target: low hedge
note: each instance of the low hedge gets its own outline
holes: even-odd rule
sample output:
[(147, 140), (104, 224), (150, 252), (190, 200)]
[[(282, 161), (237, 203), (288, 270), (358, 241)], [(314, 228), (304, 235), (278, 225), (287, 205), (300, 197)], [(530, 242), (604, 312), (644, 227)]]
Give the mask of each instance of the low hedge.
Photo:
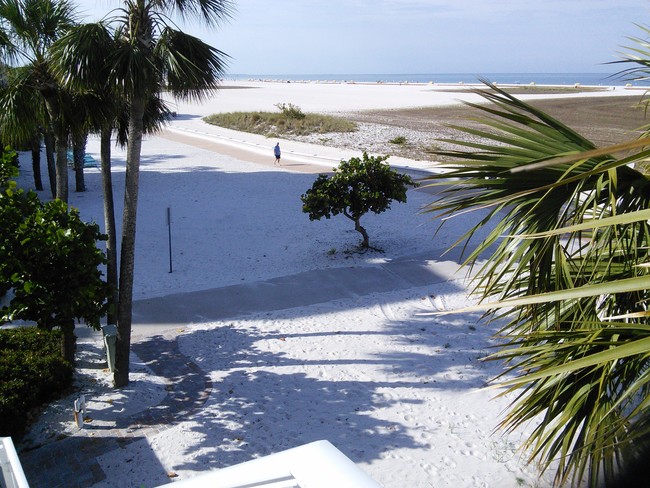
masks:
[(61, 334), (59, 330), (51, 331), (42, 330), (35, 327), (0, 330), (0, 436), (20, 437), (25, 431), (29, 418), (29, 412), (58, 396), (71, 386), (73, 377), (73, 366), (63, 359), (61, 352)]

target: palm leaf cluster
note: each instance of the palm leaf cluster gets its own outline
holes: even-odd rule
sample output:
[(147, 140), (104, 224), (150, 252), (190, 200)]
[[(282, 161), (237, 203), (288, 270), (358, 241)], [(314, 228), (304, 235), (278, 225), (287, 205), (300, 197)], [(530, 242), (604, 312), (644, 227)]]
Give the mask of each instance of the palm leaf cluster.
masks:
[(480, 129), (455, 127), (471, 136), (471, 142), (451, 141), (468, 149), (434, 153), (454, 158), (447, 173), (431, 176), (429, 184), (448, 186), (428, 210), (445, 219), (476, 209), (487, 209), (489, 213), (462, 237), (468, 242), (481, 227), (492, 226), (487, 236), (470, 251), (465, 264), (480, 265), (474, 283), (489, 317), (505, 322), (500, 334), (505, 341), (493, 358), (503, 360), (507, 366), (501, 381), (506, 387), (504, 393), (516, 396), (501, 426), (512, 430), (533, 420), (539, 423), (524, 446), (544, 469), (557, 462), (556, 482), (612, 482), (640, 456), (650, 437), (649, 421), (650, 343), (649, 307), (650, 271), (650, 179), (632, 166), (650, 157), (650, 139), (602, 149), (553, 118), (486, 82), (486, 90), (476, 90), (489, 104), (469, 104), (482, 114)]

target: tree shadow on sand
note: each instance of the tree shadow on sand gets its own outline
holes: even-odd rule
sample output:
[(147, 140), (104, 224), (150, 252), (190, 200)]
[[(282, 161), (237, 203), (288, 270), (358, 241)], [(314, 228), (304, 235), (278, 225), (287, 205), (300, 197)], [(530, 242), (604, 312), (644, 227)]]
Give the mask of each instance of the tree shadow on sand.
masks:
[[(451, 320), (429, 317), (420, 317), (409, 323), (391, 319), (380, 328), (353, 331), (276, 333), (224, 323), (207, 330), (195, 330), (179, 337), (180, 349), (212, 378), (212, 394), (202, 409), (191, 417), (192, 439), (201, 438), (182, 454), (184, 461), (176, 470), (202, 471), (224, 467), (321, 439), (329, 440), (355, 462), (371, 462), (386, 456), (389, 451), (396, 449), (432, 450), (436, 447), (408, 431), (406, 423), (383, 417), (382, 411), (421, 402), (418, 398), (405, 398), (398, 393), (403, 389), (418, 389), (422, 395), (435, 395), (442, 390), (469, 390), (483, 387), (493, 372), (480, 361), (487, 351), (475, 345), (482, 342), (489, 343), (489, 329), (469, 329), (468, 324), (476, 323), (476, 315)], [(418, 345), (417, 352), (390, 352), (350, 357), (328, 357), (328, 353), (310, 355), (308, 359), (296, 358), (281, 351), (269, 351), (257, 346), (259, 341), (276, 341), (280, 343), (312, 337), (316, 334), (327, 340), (375, 340), (372, 336)], [(441, 336), (432, 332), (441, 326), (457, 330), (458, 342), (454, 347), (439, 343)], [(369, 366), (380, 373), (366, 376), (358, 370)], [(463, 339), (467, 332), (475, 336), (470, 345), (463, 347)], [(279, 313), (284, 321), (292, 318), (292, 310)], [(462, 374), (457, 373), (460, 364), (463, 370)], [(296, 311), (298, 317), (305, 311)]]

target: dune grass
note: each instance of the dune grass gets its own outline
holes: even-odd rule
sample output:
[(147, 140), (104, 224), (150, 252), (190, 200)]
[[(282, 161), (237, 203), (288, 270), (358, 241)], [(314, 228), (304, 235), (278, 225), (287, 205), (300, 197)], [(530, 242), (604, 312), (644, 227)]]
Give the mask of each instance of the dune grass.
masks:
[(357, 130), (357, 124), (344, 118), (326, 115), (302, 112), (299, 107), (289, 104), (276, 104), (280, 112), (264, 112), (260, 111), (250, 112), (236, 112), (212, 114), (203, 118), (206, 123), (234, 130), (263, 135), (267, 137), (300, 136), (314, 134), (322, 134), (336, 132), (353, 132)]

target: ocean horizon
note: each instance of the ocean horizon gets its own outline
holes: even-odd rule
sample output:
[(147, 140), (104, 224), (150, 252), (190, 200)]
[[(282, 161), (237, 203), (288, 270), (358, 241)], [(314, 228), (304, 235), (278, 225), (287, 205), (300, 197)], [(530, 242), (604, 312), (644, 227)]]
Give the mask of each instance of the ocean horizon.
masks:
[(459, 83), (473, 84), (480, 83), (481, 78), (499, 84), (544, 85), (572, 85), (576, 84), (594, 86), (646, 86), (650, 84), (650, 80), (632, 81), (622, 78), (615, 73), (593, 72), (591, 73), (450, 73), (396, 74), (229, 74), (224, 78), (234, 80), (271, 80), (292, 82), (303, 81), (319, 81), (342, 82), (377, 83), (436, 83), (440, 84)]

